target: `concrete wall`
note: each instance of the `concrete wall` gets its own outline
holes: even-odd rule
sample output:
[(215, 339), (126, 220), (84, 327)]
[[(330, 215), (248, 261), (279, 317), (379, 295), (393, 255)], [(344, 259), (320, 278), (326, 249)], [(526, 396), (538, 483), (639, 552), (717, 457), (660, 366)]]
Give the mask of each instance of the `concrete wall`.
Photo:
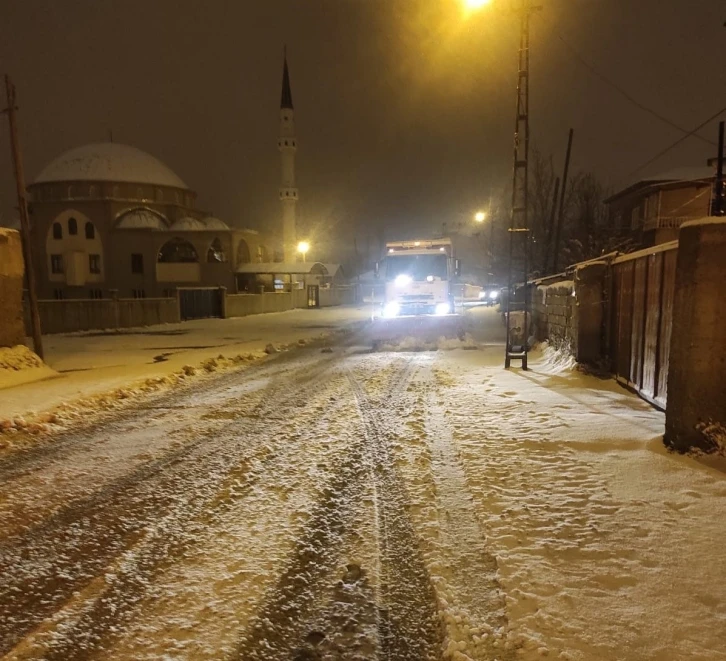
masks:
[(14, 346), (23, 343), (25, 338), (23, 315), (23, 284), (24, 266), (20, 234), (14, 230), (0, 228), (0, 346)]
[[(51, 334), (91, 330), (136, 327), (168, 323), (176, 323), (180, 321), (179, 304), (176, 298), (164, 299), (141, 299), (61, 300), (39, 300), (39, 311), (43, 334)], [(29, 328), (29, 320), (26, 314), (26, 328)]]
[(723, 257), (726, 252), (726, 221), (717, 223), (685, 225), (680, 232), (668, 382), (668, 398), (666, 412), (666, 444), (680, 452), (696, 448), (709, 452), (717, 451), (726, 454), (726, 309), (723, 290), (725, 270)]
[(307, 307), (307, 298), (305, 290), (296, 290), (289, 292), (254, 294), (234, 294), (226, 296), (226, 317), (241, 317), (250, 315), (285, 311), (301, 307)]

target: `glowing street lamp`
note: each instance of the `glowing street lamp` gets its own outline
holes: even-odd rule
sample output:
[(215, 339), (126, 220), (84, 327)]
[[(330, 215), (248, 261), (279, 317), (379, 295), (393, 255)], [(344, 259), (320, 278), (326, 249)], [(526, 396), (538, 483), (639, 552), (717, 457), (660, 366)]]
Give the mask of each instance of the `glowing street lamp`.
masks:
[(480, 211), (475, 214), (474, 218), (476, 222), (481, 223), (486, 219), (486, 213), (482, 211)]
[(491, 0), (464, 0), (464, 4), (467, 10), (474, 11), (480, 9), (491, 2)]
[(310, 246), (309, 242), (305, 241), (298, 242), (297, 251), (302, 254), (303, 262), (304, 264), (306, 260), (307, 251), (308, 253)]

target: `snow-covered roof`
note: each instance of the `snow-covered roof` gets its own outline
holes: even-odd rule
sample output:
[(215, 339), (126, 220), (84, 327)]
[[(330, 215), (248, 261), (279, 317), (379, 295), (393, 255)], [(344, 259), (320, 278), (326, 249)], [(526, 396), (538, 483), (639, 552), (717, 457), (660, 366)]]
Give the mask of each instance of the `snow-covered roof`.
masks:
[(327, 268), (320, 262), (291, 263), (277, 262), (271, 263), (247, 263), (238, 265), (236, 269), (236, 273), (263, 274), (309, 274), (314, 271), (326, 276), (328, 273)]
[(205, 231), (209, 228), (201, 221), (191, 217), (183, 217), (183, 218), (176, 220), (169, 229), (174, 232), (183, 231)]
[(147, 208), (135, 208), (125, 212), (120, 215), (116, 224), (116, 229), (145, 229), (158, 230), (162, 231), (167, 229), (168, 221), (162, 214)]
[(685, 166), (639, 178), (604, 201), (608, 203), (622, 197), (634, 191), (659, 184), (670, 184), (709, 181), (715, 177), (715, 169), (711, 166)]
[(228, 230), (230, 229), (228, 225), (219, 219), (212, 216), (210, 216), (203, 219), (202, 223), (203, 222), (207, 229), (214, 230)]
[(170, 169), (160, 161), (149, 154), (134, 147), (118, 143), (95, 143), (72, 149), (62, 154), (49, 163), (36, 178), (34, 183), (77, 181), (106, 181), (147, 184), (186, 189), (186, 184)]

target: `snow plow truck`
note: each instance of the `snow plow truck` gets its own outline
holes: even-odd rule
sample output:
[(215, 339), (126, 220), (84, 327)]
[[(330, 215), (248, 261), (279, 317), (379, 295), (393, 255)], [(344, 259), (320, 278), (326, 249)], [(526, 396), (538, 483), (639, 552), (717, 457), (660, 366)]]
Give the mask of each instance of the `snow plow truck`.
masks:
[(390, 242), (386, 244), (386, 256), (382, 263), (376, 264), (376, 277), (384, 281), (384, 292), (383, 299), (377, 309), (371, 326), (373, 347), (383, 344), (395, 344), (409, 338), (428, 345), (436, 342), (442, 338), (450, 339), (454, 338), (463, 339), (464, 329), (462, 317), (456, 311), (454, 292), (454, 284), (461, 271), (459, 261), (454, 258), (451, 240), (447, 238)]

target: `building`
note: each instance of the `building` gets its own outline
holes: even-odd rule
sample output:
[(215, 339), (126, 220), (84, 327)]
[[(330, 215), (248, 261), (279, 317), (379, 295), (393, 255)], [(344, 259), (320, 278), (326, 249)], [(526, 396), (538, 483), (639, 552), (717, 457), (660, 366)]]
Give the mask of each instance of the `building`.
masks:
[(225, 287), (231, 292), (287, 291), (296, 286), (328, 284), (329, 269), (319, 263), (301, 264), (297, 259), (296, 208), (298, 197), (295, 174), (297, 142), (287, 60), (284, 56), (278, 144), (281, 160), (281, 184), (278, 191), (282, 209), (282, 263), (276, 263), (279, 253), (272, 234), (236, 228), (196, 207), (196, 194), (164, 163), (135, 147), (112, 142), (91, 144), (66, 151), (48, 164), (28, 188), (31, 203), (32, 237), (39, 298), (77, 299), (170, 297), (180, 288)]
[(685, 168), (681, 168), (638, 180), (604, 201), (609, 207), (616, 227), (625, 232), (630, 231), (638, 243), (645, 247), (656, 245), (677, 239), (680, 226), (686, 221), (710, 215), (715, 177), (715, 169), (710, 161), (708, 166)]
[(196, 207), (196, 194), (168, 167), (156, 158), (134, 147), (110, 142), (82, 146), (64, 153), (49, 163), (29, 187), (32, 211), (32, 237), (40, 298), (105, 298), (113, 296), (143, 298), (173, 295), (177, 287), (227, 286), (232, 291), (235, 286), (234, 268), (238, 264), (271, 261), (269, 238), (251, 230), (236, 230)]

